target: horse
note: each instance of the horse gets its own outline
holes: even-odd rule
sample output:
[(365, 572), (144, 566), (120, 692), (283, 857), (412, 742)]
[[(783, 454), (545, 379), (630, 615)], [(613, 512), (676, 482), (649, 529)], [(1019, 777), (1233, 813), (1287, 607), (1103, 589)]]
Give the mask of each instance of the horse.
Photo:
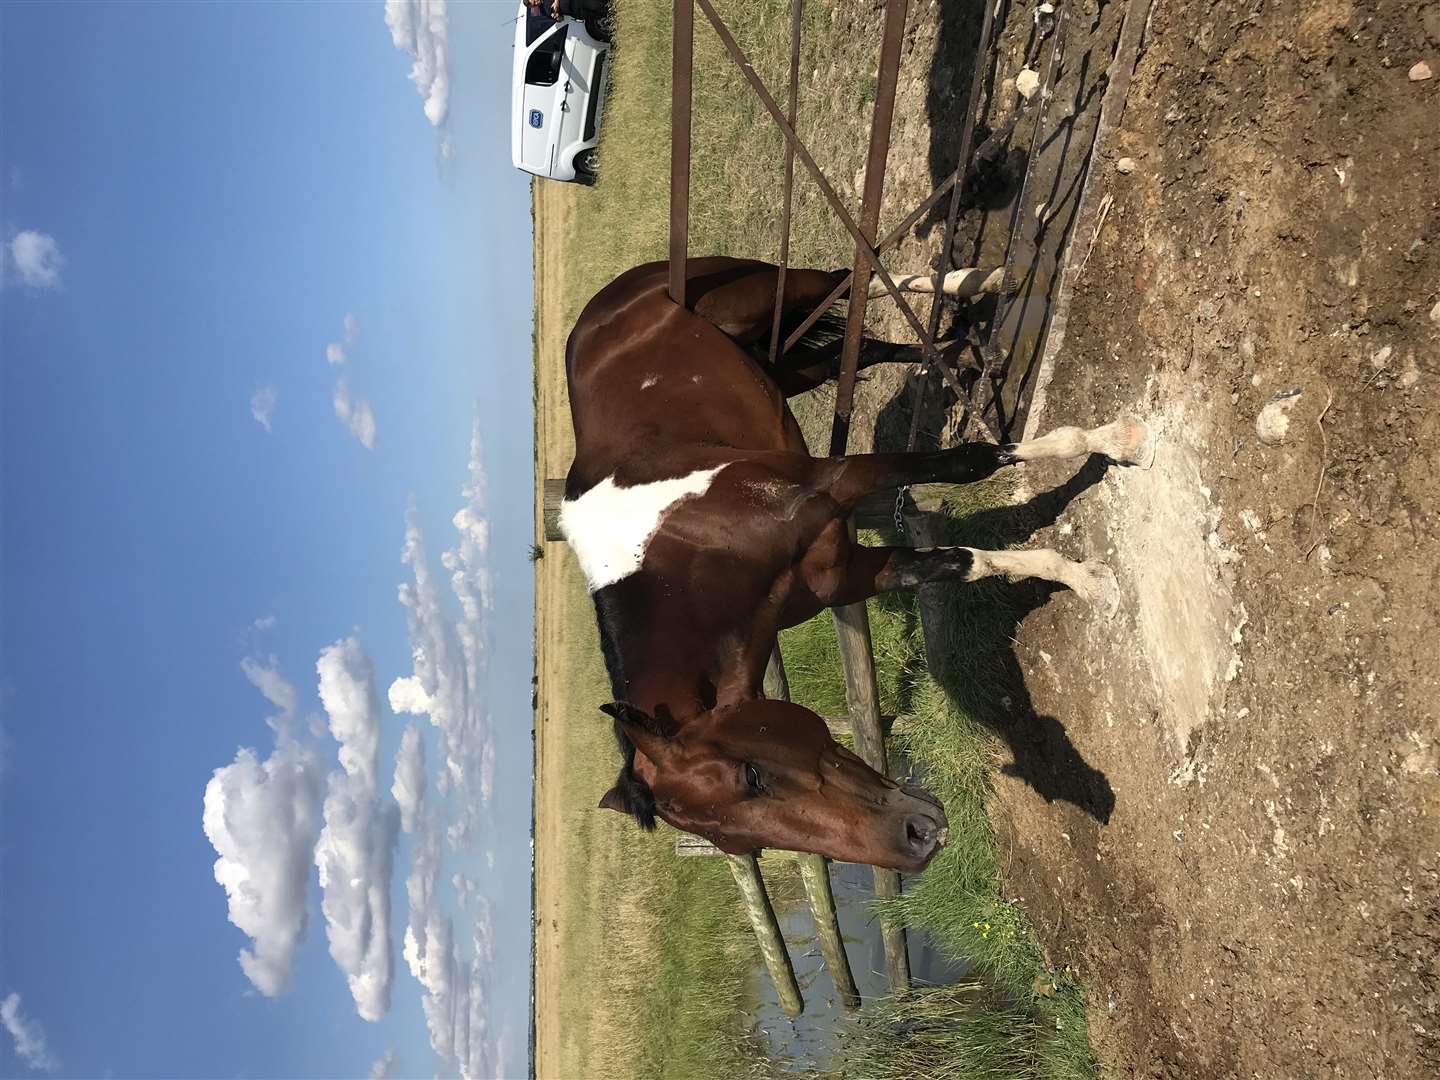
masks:
[[(764, 698), (761, 681), (778, 632), (828, 608), (935, 581), (971, 581), (994, 574), (1048, 578), (1112, 610), (1119, 597), (1114, 575), (1103, 563), (1068, 561), (1054, 551), (861, 546), (847, 521), (859, 498), (876, 490), (929, 482), (970, 483), (1021, 462), (1099, 453), (1119, 463), (1143, 463), (1152, 450), (1145, 424), (1127, 417), (1097, 429), (1062, 428), (1035, 440), (1003, 445), (973, 442), (942, 451), (813, 457), (786, 400), (832, 376), (839, 346), (834, 321), (772, 365), (766, 359), (774, 318), (777, 266), (754, 260), (707, 256), (687, 261), (688, 309), (669, 298), (667, 263), (638, 265), (606, 285), (583, 309), (566, 344), (566, 370), (576, 446), (561, 505), (560, 526), (588, 582), (614, 701), (601, 707), (612, 719), (623, 761), (616, 782), (599, 802), (653, 831), (657, 817), (732, 854), (782, 848), (917, 873), (944, 844), (948, 822), (939, 801), (921, 788), (894, 783), (835, 740), (819, 716), (798, 704)], [(786, 277), (780, 332), (787, 333), (843, 279), (844, 273), (793, 268)], [(1006, 288), (1001, 272), (956, 271), (943, 280), (952, 296)], [(914, 348), (869, 341), (862, 364), (915, 359)], [(915, 277), (906, 286), (924, 290), (931, 279)]]

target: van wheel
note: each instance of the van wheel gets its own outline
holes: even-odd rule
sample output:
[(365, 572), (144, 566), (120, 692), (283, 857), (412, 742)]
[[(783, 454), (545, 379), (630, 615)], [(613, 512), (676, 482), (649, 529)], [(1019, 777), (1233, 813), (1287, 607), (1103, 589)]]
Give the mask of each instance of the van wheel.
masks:
[(597, 174), (597, 158), (595, 148), (587, 148), (579, 153), (574, 160), (574, 165), (579, 180), (584, 184), (593, 185)]
[(608, 16), (602, 19), (593, 17), (586, 20), (585, 25), (588, 34), (594, 39), (600, 42), (609, 43), (613, 40)]

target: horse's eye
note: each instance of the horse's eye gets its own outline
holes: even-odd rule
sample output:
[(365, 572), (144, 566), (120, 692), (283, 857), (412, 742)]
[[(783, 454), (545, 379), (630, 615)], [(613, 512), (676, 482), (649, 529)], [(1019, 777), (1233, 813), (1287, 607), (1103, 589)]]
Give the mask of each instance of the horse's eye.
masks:
[(753, 764), (746, 763), (744, 767), (744, 774), (746, 783), (752, 792), (759, 792), (763, 789), (759, 772)]

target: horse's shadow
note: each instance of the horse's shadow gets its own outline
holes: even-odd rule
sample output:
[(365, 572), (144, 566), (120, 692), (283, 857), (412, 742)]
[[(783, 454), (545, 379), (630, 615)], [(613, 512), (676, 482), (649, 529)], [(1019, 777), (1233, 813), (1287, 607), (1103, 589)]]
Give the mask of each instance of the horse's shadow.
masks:
[[(978, 582), (935, 586), (942, 614), (938, 626), (926, 627), (928, 670), (956, 707), (1004, 739), (1012, 759), (1001, 772), (1021, 779), (1048, 802), (1069, 802), (1103, 824), (1108, 822), (1117, 800), (1106, 774), (1087, 763), (1058, 718), (1040, 714), (1030, 696), (1016, 648), (1017, 629), (1027, 615), (1046, 604), (1055, 593), (1067, 591), (1059, 584), (1028, 579), (1016, 582), (988, 578)], [(1055, 523), (1067, 505), (1102, 478), (1109, 462), (1094, 455), (1069, 481), (1018, 506), (986, 510), (959, 518), (940, 512), (922, 515), (942, 543), (991, 549), (1023, 543), (1040, 530)]]

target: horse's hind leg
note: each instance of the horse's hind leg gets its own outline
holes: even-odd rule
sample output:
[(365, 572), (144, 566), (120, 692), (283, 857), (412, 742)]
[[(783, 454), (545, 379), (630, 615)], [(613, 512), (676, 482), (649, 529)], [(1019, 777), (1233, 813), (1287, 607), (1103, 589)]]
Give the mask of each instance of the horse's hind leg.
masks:
[[(778, 357), (771, 374), (787, 397), (806, 392), (838, 377), (842, 341), (838, 341), (818, 347), (804, 346)], [(864, 370), (884, 363), (916, 364), (927, 360), (922, 346), (896, 343), (865, 337), (861, 342), (857, 370)], [(947, 360), (964, 345), (959, 341), (937, 342), (937, 349), (942, 359)]]
[[(742, 346), (769, 339), (774, 322), (776, 290), (779, 267), (757, 261), (747, 265), (743, 272), (728, 274), (723, 282), (702, 290), (694, 302), (694, 312), (714, 325)], [(845, 276), (845, 271), (832, 272), (809, 269), (788, 269), (786, 275), (783, 302), (785, 315), (802, 309), (807, 313), (820, 303)], [(691, 283), (703, 287), (699, 280)]]

